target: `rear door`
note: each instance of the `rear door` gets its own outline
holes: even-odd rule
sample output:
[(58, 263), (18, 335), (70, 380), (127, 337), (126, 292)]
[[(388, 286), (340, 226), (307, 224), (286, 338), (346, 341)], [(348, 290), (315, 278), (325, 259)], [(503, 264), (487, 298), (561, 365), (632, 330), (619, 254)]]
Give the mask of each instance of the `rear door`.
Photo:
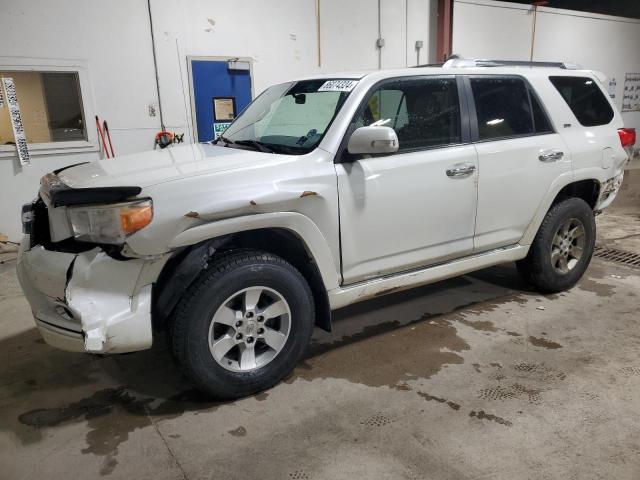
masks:
[(570, 154), (560, 135), (555, 131), (542, 104), (532, 88), (524, 78), (516, 76), (481, 75), (465, 77), (471, 112), (471, 133), (478, 155), (479, 168), (478, 183), (478, 200), (474, 247), (476, 252), (516, 244), (521, 238), (554, 180), (563, 174), (571, 175), (571, 159)]

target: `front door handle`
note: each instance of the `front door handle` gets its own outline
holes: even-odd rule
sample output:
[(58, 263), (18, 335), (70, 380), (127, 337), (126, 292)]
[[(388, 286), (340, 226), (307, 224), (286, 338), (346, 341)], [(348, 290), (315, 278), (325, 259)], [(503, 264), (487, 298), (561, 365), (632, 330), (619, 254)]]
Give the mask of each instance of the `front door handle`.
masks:
[(473, 163), (459, 163), (454, 165), (450, 168), (446, 170), (446, 175), (451, 178), (457, 178), (466, 177), (472, 174), (477, 169)]
[(564, 154), (562, 151), (556, 150), (544, 150), (540, 152), (538, 159), (542, 162), (552, 162), (560, 160), (563, 158)]

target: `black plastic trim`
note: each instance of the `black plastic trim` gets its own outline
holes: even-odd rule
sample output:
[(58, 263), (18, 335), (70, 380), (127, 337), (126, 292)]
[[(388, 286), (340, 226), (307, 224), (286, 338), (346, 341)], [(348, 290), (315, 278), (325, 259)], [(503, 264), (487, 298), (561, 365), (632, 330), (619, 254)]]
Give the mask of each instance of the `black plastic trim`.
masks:
[(59, 173), (70, 168), (81, 165), (91, 163), (89, 162), (80, 162), (75, 164), (64, 166), (66, 167), (62, 167), (53, 171), (53, 174), (57, 175)]
[(118, 202), (127, 200), (139, 194), (143, 188), (136, 186), (119, 186), (117, 187), (102, 187), (80, 188), (57, 188), (53, 189), (49, 192), (52, 206), (54, 207)]

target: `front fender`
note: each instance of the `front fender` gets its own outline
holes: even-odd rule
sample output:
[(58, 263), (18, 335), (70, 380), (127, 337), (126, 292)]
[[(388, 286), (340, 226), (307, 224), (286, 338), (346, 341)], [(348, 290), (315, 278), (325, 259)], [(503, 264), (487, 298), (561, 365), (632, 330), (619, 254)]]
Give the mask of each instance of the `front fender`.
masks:
[(291, 212), (276, 212), (252, 215), (248, 215), (217, 221), (195, 226), (178, 234), (169, 245), (173, 249), (189, 246), (211, 239), (230, 234), (246, 231), (269, 228), (282, 228), (290, 231), (302, 240), (317, 266), (326, 289), (330, 290), (339, 287), (339, 276), (334, 259), (326, 239), (315, 223), (309, 218), (303, 214)]

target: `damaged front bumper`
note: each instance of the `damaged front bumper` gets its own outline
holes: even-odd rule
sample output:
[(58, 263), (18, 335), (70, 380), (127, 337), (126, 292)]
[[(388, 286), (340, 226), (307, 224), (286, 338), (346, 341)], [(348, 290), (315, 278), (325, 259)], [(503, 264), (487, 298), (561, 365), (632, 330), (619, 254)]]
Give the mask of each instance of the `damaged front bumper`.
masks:
[(30, 238), (27, 234), (21, 243), (17, 264), (18, 278), (27, 299), (30, 304), (37, 327), (47, 343), (58, 348), (70, 351), (100, 353), (123, 353), (150, 348), (152, 344), (151, 291), (158, 262), (141, 259), (115, 260), (98, 247), (82, 253), (69, 253), (46, 250), (41, 244), (30, 249)]

